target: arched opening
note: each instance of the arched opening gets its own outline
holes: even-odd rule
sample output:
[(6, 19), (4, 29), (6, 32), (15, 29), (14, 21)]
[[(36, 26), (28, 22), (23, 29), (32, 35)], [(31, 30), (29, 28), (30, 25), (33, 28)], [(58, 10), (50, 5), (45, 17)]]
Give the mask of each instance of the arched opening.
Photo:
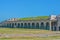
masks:
[(54, 27), (54, 31), (56, 31), (56, 29), (58, 28)]
[(11, 23), (9, 23), (9, 28), (11, 28)]
[(49, 30), (49, 22), (47, 22), (46, 25), (46, 29)]
[(17, 25), (17, 23), (14, 24)]
[(57, 22), (56, 21), (52, 22), (54, 21), (51, 22), (51, 27), (52, 31), (56, 31), (57, 30), (56, 26), (57, 28)]
[(39, 28), (44, 29), (44, 24), (45, 23), (41, 22), (41, 27)]
[(30, 23), (28, 23), (28, 28), (31, 28)]
[(12, 28), (14, 28), (14, 23), (12, 23)]
[(9, 26), (8, 22), (7, 24), (7, 28)]
[(55, 27), (51, 27), (52, 32), (53, 31), (56, 31), (58, 29)]
[(32, 23), (32, 28), (35, 28), (35, 23)]
[[(9, 27), (9, 23), (7, 23), (6, 27), (8, 28)], [(3, 27), (4, 27), (4, 26), (3, 25)]]
[(7, 28), (5, 27), (8, 27), (6, 23), (5, 23), (1, 26), (0, 27), (4, 28), (3, 27)]
[(60, 30), (60, 25), (59, 27), (59, 32)]
[(14, 28), (18, 27), (17, 26), (17, 23), (14, 23)]
[(17, 27), (20, 28), (20, 24), (19, 22)]
[(27, 28), (27, 23), (24, 23), (24, 28)]
[(21, 23), (21, 28), (23, 28), (23, 23)]
[(36, 28), (39, 29), (39, 23), (36, 23)]
[(53, 25), (51, 28), (52, 32), (53, 30)]
[(56, 27), (57, 26), (57, 22), (51, 22), (51, 26)]

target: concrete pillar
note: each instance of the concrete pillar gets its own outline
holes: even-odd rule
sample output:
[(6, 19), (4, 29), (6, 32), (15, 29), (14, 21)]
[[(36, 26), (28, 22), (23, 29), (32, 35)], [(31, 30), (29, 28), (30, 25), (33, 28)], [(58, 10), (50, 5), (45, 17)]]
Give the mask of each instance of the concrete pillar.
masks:
[(19, 23), (19, 29), (21, 27), (21, 23)]
[(18, 22), (17, 25), (18, 29), (19, 28), (21, 27), (21, 23)]
[(32, 26), (31, 22), (28, 22), (27, 24), (28, 28), (31, 28), (32, 27), (31, 24)]
[[(21, 28), (24, 28), (24, 23), (21, 23), (20, 27), (21, 25)], [(23, 24), (23, 25), (22, 26), (22, 24)]]
[(39, 22), (39, 29), (41, 26), (41, 22)]
[(16, 28), (15, 22), (14, 24), (14, 28)]
[(55, 27), (57, 28), (57, 31), (59, 31), (59, 27)]
[(44, 30), (46, 27), (46, 22), (44, 22)]
[(29, 28), (32, 28), (32, 21), (30, 24), (31, 27)]
[(35, 23), (35, 29), (36, 27), (36, 21)]
[(14, 23), (11, 23), (11, 29), (13, 25), (12, 24)]
[(11, 24), (11, 28), (13, 28), (14, 27), (12, 22)]
[(23, 27), (21, 28), (24, 28), (24, 24), (23, 22)]
[(16, 23), (16, 28), (18, 25), (18, 23)]
[(50, 31), (51, 29), (51, 20), (50, 22)]
[(53, 27), (53, 32), (54, 30), (54, 25)]
[(26, 21), (26, 28), (28, 28), (28, 23)]

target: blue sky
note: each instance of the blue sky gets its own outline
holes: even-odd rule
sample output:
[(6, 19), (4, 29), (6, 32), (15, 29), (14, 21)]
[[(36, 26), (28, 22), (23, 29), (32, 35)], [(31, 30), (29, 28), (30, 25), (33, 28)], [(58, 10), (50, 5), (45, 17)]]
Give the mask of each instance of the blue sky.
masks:
[(36, 16), (47, 16), (52, 14), (56, 14), (56, 15), (60, 14), (60, 0), (0, 0), (0, 21), (1, 21), (11, 18), (18, 18), (29, 17), (33, 16), (31, 17)]

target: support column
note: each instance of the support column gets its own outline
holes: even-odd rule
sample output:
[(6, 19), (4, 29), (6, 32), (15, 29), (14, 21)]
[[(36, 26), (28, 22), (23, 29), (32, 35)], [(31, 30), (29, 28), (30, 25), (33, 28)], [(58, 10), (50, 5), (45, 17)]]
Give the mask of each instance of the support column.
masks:
[(46, 29), (46, 22), (44, 22), (44, 29)]
[(53, 32), (54, 30), (54, 24), (53, 26)]
[(18, 25), (18, 24), (17, 22), (16, 25), (16, 29)]
[(41, 28), (41, 21), (39, 24), (39, 28)]
[(16, 23), (14, 23), (14, 28), (16, 28)]
[(22, 27), (23, 29), (25, 25), (24, 24), (23, 22), (23, 27)]
[(35, 29), (36, 27), (36, 22), (35, 24)]
[(29, 28), (32, 28), (32, 21), (30, 24), (31, 27)]
[(50, 31), (51, 29), (51, 20), (50, 22)]
[(59, 27), (56, 27), (56, 31), (59, 31)]
[(59, 22), (57, 20), (57, 31), (59, 31)]
[(9, 24), (11, 24), (10, 26), (12, 29), (12, 23)]

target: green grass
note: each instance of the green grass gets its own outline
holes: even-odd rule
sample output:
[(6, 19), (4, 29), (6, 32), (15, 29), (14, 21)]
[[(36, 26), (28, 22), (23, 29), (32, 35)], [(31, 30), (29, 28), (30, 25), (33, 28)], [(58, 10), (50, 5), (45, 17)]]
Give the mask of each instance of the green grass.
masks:
[(18, 28), (0, 28), (0, 33), (13, 34), (11, 33), (16, 34), (38, 34), (47, 33), (51, 33), (52, 31), (49, 32), (49, 30), (45, 30), (35, 29), (30, 29)]
[(60, 40), (60, 36), (55, 36), (57, 37), (52, 36), (54, 37), (25, 37), (13, 38), (1, 38), (0, 40), (58, 40), (59, 39)]
[(19, 20), (36, 20), (45, 19), (43, 20), (50, 18), (47, 16), (39, 16), (35, 17), (29, 17), (23, 18), (19, 18)]
[[(0, 28), (0, 33), (5, 34), (46, 34), (44, 33), (49, 34), (50, 32), (50, 34), (54, 32), (46, 30), (34, 29), (30, 29), (18, 28)], [(59, 39), (60, 37), (60, 36), (56, 36), (48, 37), (29, 37), (31, 36), (27, 37), (23, 37), (19, 36), (21, 37), (8, 37), (10, 38), (4, 37), (0, 38), (0, 40), (52, 40)]]

